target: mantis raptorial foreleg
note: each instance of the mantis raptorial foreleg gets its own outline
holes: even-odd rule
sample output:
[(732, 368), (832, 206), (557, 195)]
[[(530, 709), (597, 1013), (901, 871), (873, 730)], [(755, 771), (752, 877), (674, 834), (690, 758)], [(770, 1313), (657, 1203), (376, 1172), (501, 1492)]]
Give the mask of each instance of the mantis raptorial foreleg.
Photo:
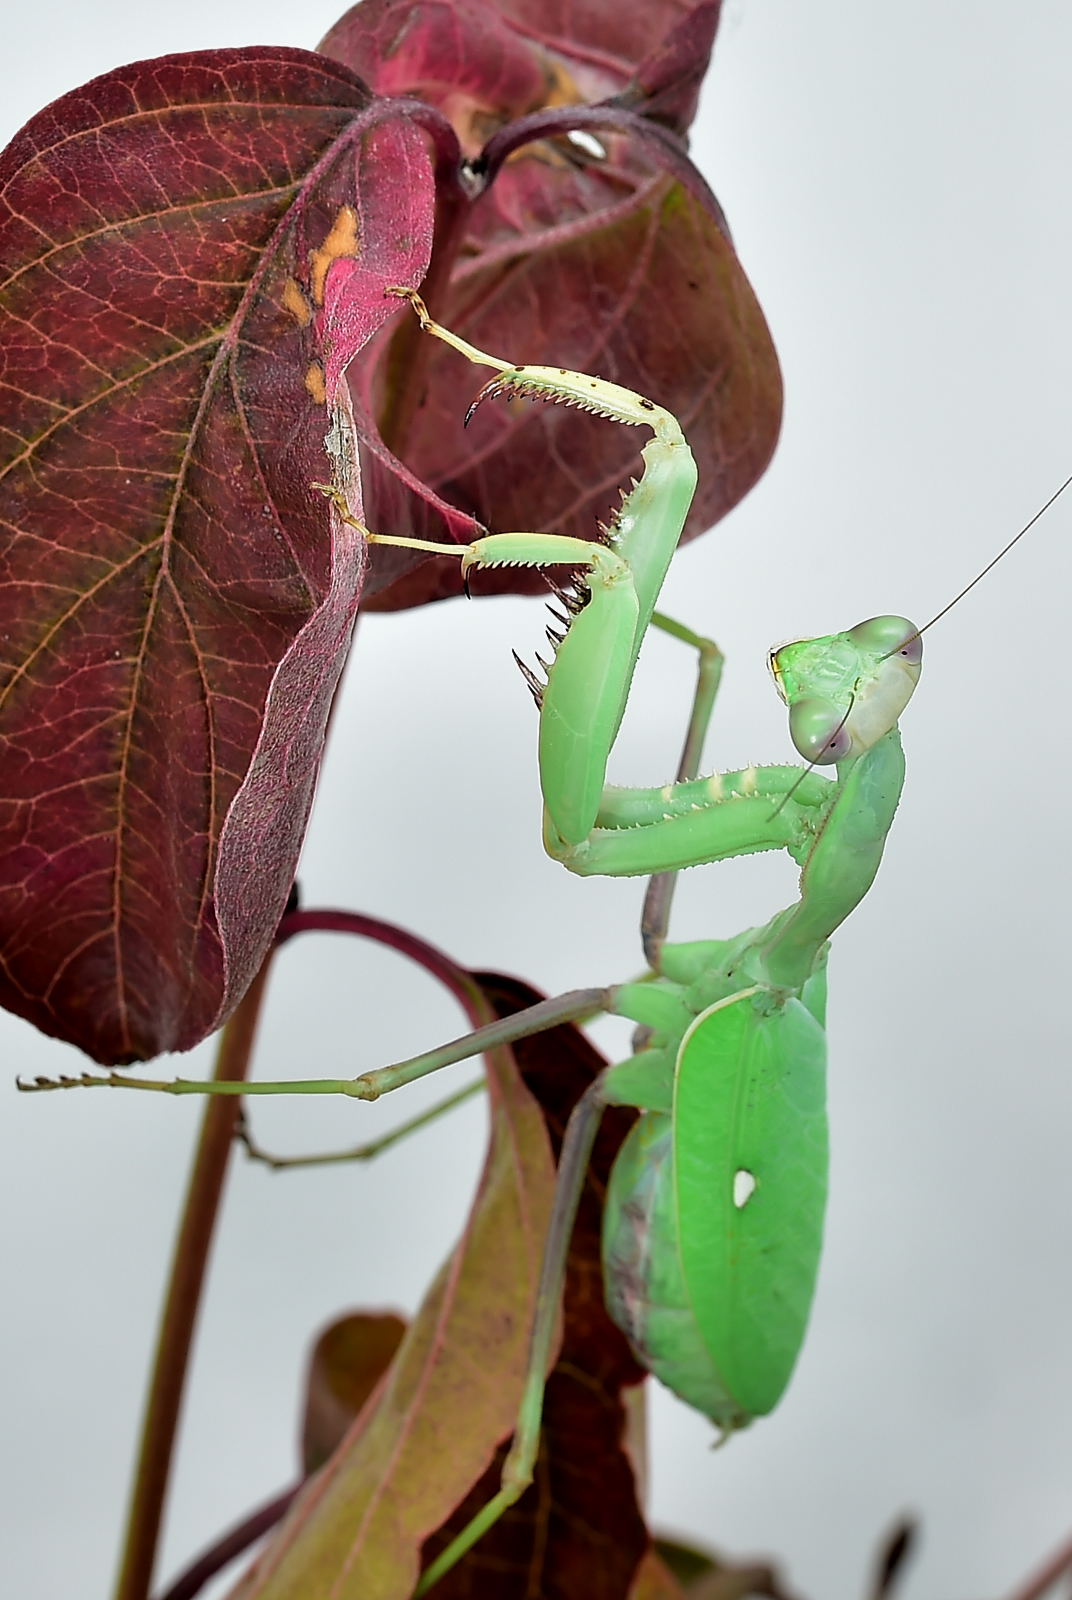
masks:
[(482, 352), (431, 320), (418, 294), (399, 290), (412, 303), (424, 328), (475, 363), (494, 367), (500, 374), (480, 392), (469, 413), (485, 398), (520, 395), (573, 406), (625, 425), (650, 427), (653, 437), (642, 449), (643, 472), (614, 515), (604, 540), (582, 540), (541, 533), (492, 534), (466, 547), (440, 546), (373, 533), (372, 541), (421, 548), (461, 557), (464, 574), (473, 568), (518, 565), (581, 569), (581, 581), (558, 590), (565, 609), (555, 617), (561, 631), (548, 632), (554, 653), (546, 683), (527, 667), (522, 669), (540, 709), (539, 764), (548, 822), (548, 847), (556, 855), (584, 842), (595, 823), (605, 780), (607, 762), (623, 717), (636, 662), (696, 487), (696, 464), (676, 418), (652, 401), (624, 387), (561, 368), (516, 365)]
[[(678, 783), (696, 777), (722, 674), (724, 656), (715, 642), (656, 612), (652, 618), (652, 625), (694, 649), (698, 657), (696, 686), (677, 773)], [(476, 1081), (417, 1116), (404, 1122), (379, 1139), (343, 1149), (310, 1155), (282, 1156), (265, 1151), (255, 1140), (244, 1116), (240, 1118), (237, 1134), (250, 1158), (276, 1170), (373, 1160), (484, 1088), (482, 1079)], [(641, 926), (642, 945), (648, 965), (657, 970), (666, 932), (676, 871), (652, 876), (644, 902)]]

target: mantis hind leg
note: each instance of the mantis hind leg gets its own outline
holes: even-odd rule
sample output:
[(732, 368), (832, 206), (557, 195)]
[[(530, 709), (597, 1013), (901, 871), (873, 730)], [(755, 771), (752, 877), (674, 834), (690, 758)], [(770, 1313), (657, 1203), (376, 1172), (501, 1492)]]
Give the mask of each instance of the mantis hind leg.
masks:
[[(690, 716), (676, 776), (677, 783), (688, 781), (699, 776), (703, 750), (721, 680), (724, 661), (723, 653), (713, 639), (697, 634), (659, 611), (652, 615), (652, 625), (698, 651), (697, 678)], [(675, 871), (655, 874), (650, 880), (642, 908), (641, 937), (645, 959), (653, 970), (659, 971), (662, 947), (665, 942), (677, 875)]]
[(414, 1600), (426, 1594), (508, 1510), (532, 1483), (540, 1445), (544, 1393), (548, 1371), (553, 1361), (570, 1241), (595, 1139), (607, 1104), (604, 1093), (605, 1071), (589, 1086), (575, 1106), (568, 1123), (559, 1160), (554, 1202), (544, 1250), (524, 1386), (513, 1442), (503, 1468), (500, 1490), (426, 1569), (414, 1593)]
[(336, 1095), (369, 1102), (453, 1064), (544, 1031), (563, 1022), (582, 1022), (601, 1012), (613, 1009), (614, 988), (592, 988), (569, 991), (473, 1030), (440, 1047), (349, 1079), (243, 1080), (148, 1079), (113, 1070), (99, 1073), (85, 1072), (53, 1079), (39, 1076), (31, 1080), (15, 1080), (21, 1092), (44, 1092), (97, 1087), (185, 1095), (205, 1095), (242, 1098), (265, 1095)]
[(269, 1152), (257, 1142), (251, 1131), (246, 1113), (240, 1110), (235, 1132), (236, 1138), (243, 1146), (249, 1159), (277, 1171), (306, 1167), (371, 1161), (424, 1127), (429, 1125), (486, 1089), (484, 1079), (476, 1079), (424, 1111), (405, 1121), (376, 1139), (356, 1146), (334, 1151), (292, 1156), (282, 1156)]

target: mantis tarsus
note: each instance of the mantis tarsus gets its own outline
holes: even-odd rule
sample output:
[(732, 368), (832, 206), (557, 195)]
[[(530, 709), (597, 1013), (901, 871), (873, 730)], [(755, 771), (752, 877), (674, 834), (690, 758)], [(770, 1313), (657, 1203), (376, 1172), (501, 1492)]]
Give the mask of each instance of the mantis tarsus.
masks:
[[(686, 441), (671, 415), (629, 390), (564, 369), (517, 367), (488, 356), (431, 322), (418, 297), (410, 295), (424, 326), (472, 360), (499, 370), (482, 395), (520, 393), (586, 407), (620, 423), (652, 427), (640, 481), (625, 496), (604, 543), (540, 534), (492, 534), (468, 547), (425, 546), (474, 566), (521, 563), (582, 573), (554, 586), (562, 604), (546, 681), (523, 669), (540, 709), (540, 769), (549, 852), (580, 875), (655, 875), (644, 922), (649, 976), (607, 989), (577, 991), (425, 1054), (355, 1079), (236, 1086), (109, 1077), (78, 1080), (175, 1092), (338, 1093), (367, 1100), (482, 1050), (598, 1009), (631, 1019), (645, 1031), (635, 1055), (609, 1068), (581, 1099), (566, 1135), (540, 1300), (549, 1309), (534, 1329), (525, 1394), (501, 1492), (424, 1575), (418, 1594), (430, 1588), (521, 1493), (530, 1479), (538, 1441), (541, 1399), (568, 1236), (592, 1140), (605, 1104), (627, 1104), (645, 1112), (619, 1155), (607, 1200), (603, 1259), (608, 1305), (647, 1368), (727, 1433), (770, 1411), (783, 1393), (802, 1343), (818, 1267), (826, 1189), (825, 970), (828, 939), (871, 887), (900, 794), (904, 768), (896, 723), (919, 678), (920, 633), (903, 618), (879, 617), (841, 634), (784, 647), (770, 657), (797, 749), (812, 765), (756, 767), (698, 780), (694, 768), (717, 690), (717, 650), (654, 609), (692, 497), (696, 473)], [(699, 648), (702, 672), (678, 782), (653, 789), (607, 789), (605, 775), (644, 634), (654, 624)], [(801, 867), (801, 898), (765, 924), (730, 939), (676, 945), (665, 942), (672, 874), (681, 868), (773, 848), (786, 850)], [(816, 764), (837, 766), (833, 779), (813, 770)]]

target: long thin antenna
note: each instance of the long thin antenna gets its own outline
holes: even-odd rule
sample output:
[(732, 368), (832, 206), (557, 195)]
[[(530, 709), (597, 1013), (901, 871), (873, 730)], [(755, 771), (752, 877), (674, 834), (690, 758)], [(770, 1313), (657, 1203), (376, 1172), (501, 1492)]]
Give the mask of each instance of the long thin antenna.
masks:
[[(1059, 487), (1021, 529), (969, 583), (912, 637), (918, 638), (952, 609), (1001, 561), (1065, 491), (1072, 483), (1072, 473)], [(898, 649), (904, 648), (903, 643)]]

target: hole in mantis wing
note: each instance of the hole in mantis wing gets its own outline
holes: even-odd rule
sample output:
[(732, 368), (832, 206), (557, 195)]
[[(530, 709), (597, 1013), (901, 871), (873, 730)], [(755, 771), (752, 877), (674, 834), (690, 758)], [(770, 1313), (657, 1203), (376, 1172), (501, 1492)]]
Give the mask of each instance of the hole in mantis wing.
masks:
[(566, 136), (569, 142), (596, 160), (605, 160), (607, 155), (606, 149), (600, 140), (588, 131), (581, 129), (569, 130)]
[(752, 1173), (744, 1169), (740, 1169), (734, 1174), (733, 1189), (733, 1201), (736, 1209), (742, 1209), (756, 1190), (756, 1179)]

